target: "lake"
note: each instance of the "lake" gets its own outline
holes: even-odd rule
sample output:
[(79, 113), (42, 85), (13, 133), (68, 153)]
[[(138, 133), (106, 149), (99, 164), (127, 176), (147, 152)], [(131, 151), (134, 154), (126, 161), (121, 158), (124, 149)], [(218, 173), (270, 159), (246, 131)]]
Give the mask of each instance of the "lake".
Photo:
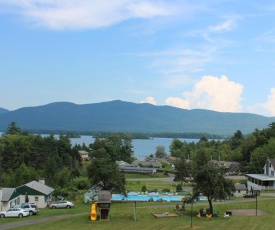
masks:
[[(164, 146), (166, 154), (167, 153), (169, 153), (169, 147), (173, 139), (174, 138), (152, 138), (150, 139), (133, 139), (132, 142), (133, 146), (134, 156), (138, 158), (142, 158), (151, 155), (149, 154), (154, 154), (156, 151), (157, 146)], [(72, 145), (78, 144), (82, 145), (84, 142), (87, 146), (92, 143), (93, 143), (95, 139), (91, 136), (81, 136), (81, 138), (71, 138), (71, 141)], [(193, 139), (177, 138), (182, 141), (186, 141), (187, 143), (194, 142), (196, 142), (195, 143), (199, 141), (199, 139)]]
[[(166, 154), (167, 153), (169, 153), (169, 147), (173, 139), (174, 138), (153, 138), (149, 139), (134, 139), (132, 140), (134, 155), (137, 158), (141, 158), (151, 155), (149, 154), (154, 154), (156, 151), (157, 146), (164, 146)], [(95, 138), (91, 136), (82, 136), (79, 138), (72, 138), (70, 139), (73, 146), (76, 144), (78, 144), (82, 145), (84, 142), (87, 147), (90, 143), (94, 143)], [(193, 139), (177, 138), (181, 141), (186, 141), (187, 143), (194, 142), (196, 142), (195, 143), (199, 141), (199, 139)], [(1, 131), (0, 135), (2, 135)], [(41, 136), (45, 136), (47, 135), (43, 135)], [(55, 136), (58, 137), (58, 135)]]

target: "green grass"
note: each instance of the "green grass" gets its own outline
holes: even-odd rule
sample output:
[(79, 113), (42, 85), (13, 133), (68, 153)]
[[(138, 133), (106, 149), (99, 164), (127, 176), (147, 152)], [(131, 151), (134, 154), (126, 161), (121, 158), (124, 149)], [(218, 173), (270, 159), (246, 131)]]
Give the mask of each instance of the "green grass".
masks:
[(127, 181), (126, 184), (127, 191), (141, 191), (142, 187), (146, 185), (147, 191), (152, 191), (156, 189), (157, 189), (158, 192), (160, 192), (164, 189), (170, 189), (170, 191), (176, 191), (176, 187), (177, 183), (173, 182), (174, 183), (162, 181), (148, 181), (140, 179), (141, 180), (135, 181)]
[[(157, 202), (137, 202), (136, 215), (136, 222), (134, 219), (134, 202), (126, 202), (124, 203), (112, 203), (110, 211), (110, 221), (90, 221), (89, 218), (90, 205), (83, 203), (77, 203), (75, 207), (71, 209), (61, 209), (57, 210), (45, 209), (41, 209), (39, 215), (21, 219), (15, 218), (11, 219), (0, 219), (0, 230), (1, 228), (1, 224), (17, 221), (24, 221), (39, 218), (53, 216), (72, 214), (72, 217), (59, 220), (50, 221), (16, 228), (18, 230), (35, 230), (40, 229), (51, 230), (58, 229), (87, 230), (85, 229), (102, 230), (108, 229), (117, 230), (125, 229), (136, 230), (140, 229), (147, 230), (151, 230), (189, 229), (191, 226), (191, 206), (187, 205), (182, 217), (160, 218), (155, 218), (150, 214), (153, 213), (174, 212), (173, 209), (176, 203), (168, 202), (163, 203)], [(212, 220), (208, 220), (204, 217), (199, 219), (196, 217), (197, 211), (201, 208), (205, 209), (209, 206), (207, 202), (198, 202), (194, 204), (193, 209), (192, 224), (194, 229), (198, 228), (207, 229), (219, 230), (221, 229), (228, 230), (265, 229), (273, 229), (275, 224), (275, 208), (274, 210), (275, 201), (274, 197), (267, 200), (258, 200), (258, 209), (268, 213), (270, 215), (262, 216), (232, 216), (228, 219), (223, 219), (223, 213), (229, 209), (255, 209), (255, 199), (249, 199), (245, 202), (238, 202), (238, 199), (233, 203), (220, 202), (214, 204), (214, 211), (219, 211), (221, 215), (218, 217), (213, 217)]]

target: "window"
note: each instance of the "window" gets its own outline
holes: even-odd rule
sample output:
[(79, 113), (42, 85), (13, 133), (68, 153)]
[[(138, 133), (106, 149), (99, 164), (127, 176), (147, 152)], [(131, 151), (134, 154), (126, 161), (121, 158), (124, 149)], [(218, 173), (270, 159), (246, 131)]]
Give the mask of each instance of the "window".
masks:
[(274, 176), (274, 172), (275, 171), (271, 170), (271, 175)]
[(39, 201), (39, 197), (36, 196), (35, 199), (36, 203), (37, 202)]

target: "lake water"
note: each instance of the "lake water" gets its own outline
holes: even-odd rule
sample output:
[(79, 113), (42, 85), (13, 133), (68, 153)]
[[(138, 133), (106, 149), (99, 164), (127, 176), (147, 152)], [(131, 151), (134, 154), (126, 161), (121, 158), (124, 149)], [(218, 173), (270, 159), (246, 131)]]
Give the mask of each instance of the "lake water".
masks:
[[(156, 151), (157, 146), (164, 146), (166, 154), (167, 153), (169, 153), (169, 147), (172, 142), (173, 138), (153, 138), (151, 139), (133, 139), (132, 142), (133, 146), (134, 156), (138, 158), (142, 158), (151, 155), (149, 154), (154, 154)], [(82, 145), (84, 142), (87, 147), (90, 143), (94, 143), (95, 138), (91, 136), (82, 136), (79, 138), (72, 138), (70, 139), (73, 146), (76, 144), (78, 144)], [(187, 143), (194, 142), (196, 142), (195, 143), (199, 141), (199, 139), (192, 139), (178, 138), (179, 140), (189, 142)], [(1, 131), (0, 135), (2, 135)], [(55, 136), (58, 137), (58, 135)]]
[[(151, 139), (133, 139), (132, 142), (133, 146), (134, 156), (138, 158), (142, 158), (151, 155), (149, 154), (154, 154), (156, 151), (157, 146), (164, 146), (166, 154), (167, 153), (169, 153), (169, 147), (173, 140), (173, 138), (153, 138)], [(78, 144), (82, 145), (84, 142), (86, 146), (94, 142), (95, 138), (91, 136), (81, 136), (81, 138), (72, 138), (71, 141), (72, 145)], [(179, 138), (179, 140), (184, 141), (188, 143), (192, 142), (196, 142), (195, 143), (199, 141), (199, 139), (189, 139)]]

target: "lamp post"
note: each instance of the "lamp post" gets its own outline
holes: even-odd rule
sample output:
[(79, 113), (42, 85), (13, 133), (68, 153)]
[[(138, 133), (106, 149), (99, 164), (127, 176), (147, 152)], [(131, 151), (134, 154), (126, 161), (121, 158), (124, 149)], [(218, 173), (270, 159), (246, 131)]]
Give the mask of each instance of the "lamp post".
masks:
[(193, 215), (193, 204), (195, 200), (199, 195), (201, 193), (197, 192), (195, 195), (194, 193), (192, 198), (191, 196), (189, 201), (191, 202), (191, 228), (193, 228), (193, 221), (192, 223)]
[(193, 228), (192, 222), (193, 214), (193, 202), (195, 201), (191, 200), (191, 228)]
[(256, 217), (257, 215), (257, 198), (260, 194), (260, 190), (254, 190), (254, 192), (256, 199)]

